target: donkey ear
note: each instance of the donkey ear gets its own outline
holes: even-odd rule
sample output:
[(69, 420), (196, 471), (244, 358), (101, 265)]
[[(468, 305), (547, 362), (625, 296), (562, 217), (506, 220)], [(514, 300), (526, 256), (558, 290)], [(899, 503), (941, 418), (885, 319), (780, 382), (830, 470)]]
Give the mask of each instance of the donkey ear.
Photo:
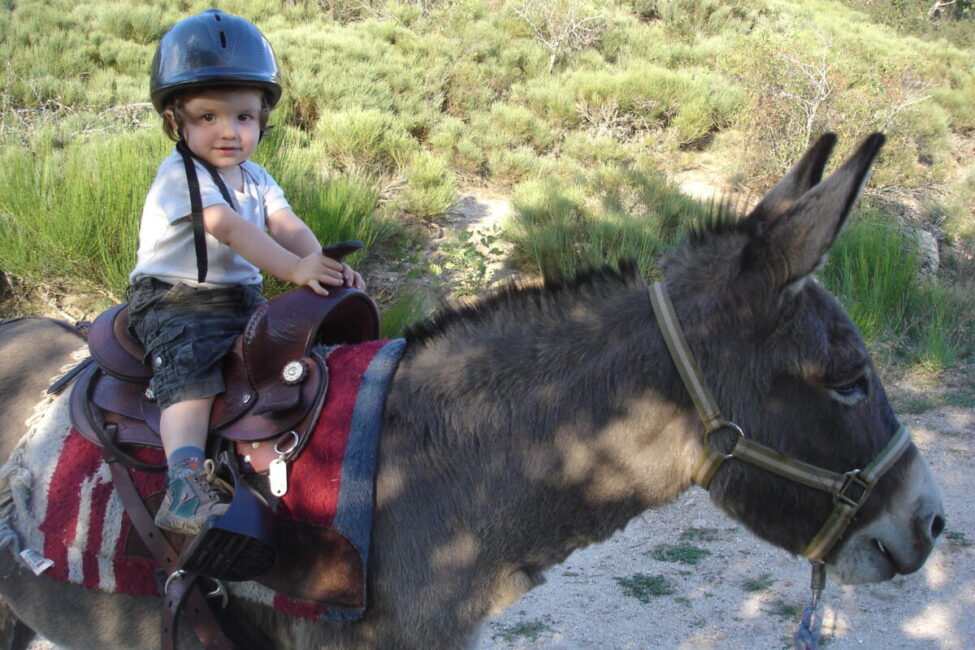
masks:
[[(846, 163), (821, 183), (815, 185), (794, 202), (784, 213), (771, 214), (763, 232), (756, 233), (757, 241), (753, 241), (761, 250), (752, 252), (768, 260), (772, 266), (776, 283), (781, 288), (803, 279), (818, 267), (833, 244), (866, 182), (873, 162), (885, 141), (883, 134), (875, 133), (868, 137)], [(814, 166), (821, 172), (825, 159), (817, 159)], [(822, 140), (810, 152), (818, 148)]]
[(788, 210), (800, 197), (820, 182), (826, 164), (835, 146), (837, 139), (836, 134), (828, 133), (820, 137), (818, 141), (808, 149), (801, 159), (765, 196), (746, 218), (745, 223), (757, 230), (764, 224)]

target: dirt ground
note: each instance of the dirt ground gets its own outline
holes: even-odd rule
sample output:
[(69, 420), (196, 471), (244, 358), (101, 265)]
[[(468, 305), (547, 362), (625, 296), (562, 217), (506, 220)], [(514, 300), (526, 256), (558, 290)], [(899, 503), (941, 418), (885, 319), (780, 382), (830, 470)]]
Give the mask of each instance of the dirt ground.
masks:
[[(656, 648), (692, 649), (789, 648), (809, 597), (809, 564), (755, 538), (711, 504), (706, 492), (694, 487), (673, 504), (641, 515), (608, 541), (576, 552), (546, 574), (548, 582), (532, 591), (486, 626), (476, 650), (523, 649), (633, 649)], [(915, 648), (961, 650), (975, 648), (975, 506), (971, 495), (975, 492), (975, 367), (970, 366), (936, 377), (908, 377), (888, 384), (896, 409), (940, 481), (948, 524), (927, 564), (918, 572), (883, 584), (845, 587), (829, 582), (825, 594), (821, 645), (833, 649)]]

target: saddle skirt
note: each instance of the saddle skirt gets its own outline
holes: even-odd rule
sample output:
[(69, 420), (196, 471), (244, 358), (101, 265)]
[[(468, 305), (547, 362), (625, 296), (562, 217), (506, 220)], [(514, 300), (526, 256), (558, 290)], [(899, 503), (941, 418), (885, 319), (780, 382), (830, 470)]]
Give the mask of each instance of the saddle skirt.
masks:
[[(365, 611), (376, 458), (383, 405), (391, 378), (406, 343), (398, 338), (315, 350), (325, 361), (330, 380), (319, 417), (313, 423), (305, 448), (289, 467), (289, 491), (279, 499), (271, 499), (280, 545), (275, 566), (258, 582), (229, 583), (230, 593), (309, 620), (356, 620)], [(0, 544), (15, 542), (54, 561), (44, 576), (109, 592), (160, 596), (165, 578), (134, 530), (115, 490), (103, 453), (72, 426), (70, 396), (57, 396), (42, 412), (0, 473), (0, 519)], [(131, 472), (139, 493), (154, 508), (163, 494), (163, 475), (158, 472)], [(126, 451), (142, 463), (163, 464), (162, 450), (135, 445)]]

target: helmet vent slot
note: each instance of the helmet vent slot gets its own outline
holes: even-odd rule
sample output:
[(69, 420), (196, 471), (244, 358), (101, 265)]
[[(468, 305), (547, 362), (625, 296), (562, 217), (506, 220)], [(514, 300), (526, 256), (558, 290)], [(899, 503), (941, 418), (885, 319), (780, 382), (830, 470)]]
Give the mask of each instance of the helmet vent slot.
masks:
[(228, 47), (227, 46), (227, 41), (226, 36), (224, 31), (220, 31), (220, 38), (221, 46), (224, 48)]

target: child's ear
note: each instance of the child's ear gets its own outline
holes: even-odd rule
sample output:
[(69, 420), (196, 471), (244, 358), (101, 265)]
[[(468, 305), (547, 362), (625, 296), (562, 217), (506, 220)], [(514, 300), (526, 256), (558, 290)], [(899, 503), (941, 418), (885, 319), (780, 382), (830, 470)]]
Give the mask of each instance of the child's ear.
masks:
[(179, 126), (177, 121), (175, 115), (173, 108), (169, 107), (163, 111), (163, 116), (164, 118), (170, 126), (174, 133), (179, 133)]

